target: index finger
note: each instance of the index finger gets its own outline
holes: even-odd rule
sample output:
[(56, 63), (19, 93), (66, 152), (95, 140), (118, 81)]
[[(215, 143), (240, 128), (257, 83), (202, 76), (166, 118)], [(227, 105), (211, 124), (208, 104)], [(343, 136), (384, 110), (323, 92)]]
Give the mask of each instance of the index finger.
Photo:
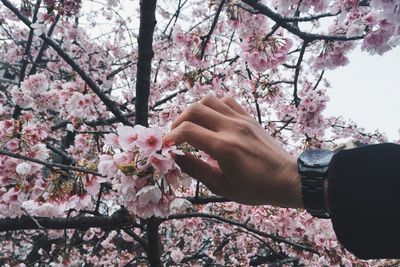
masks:
[(221, 141), (219, 136), (217, 133), (205, 128), (198, 125), (189, 121), (184, 121), (175, 128), (164, 137), (164, 142), (172, 142), (178, 145), (182, 144), (186, 142), (196, 148), (205, 152), (214, 158), (215, 158), (218, 153)]

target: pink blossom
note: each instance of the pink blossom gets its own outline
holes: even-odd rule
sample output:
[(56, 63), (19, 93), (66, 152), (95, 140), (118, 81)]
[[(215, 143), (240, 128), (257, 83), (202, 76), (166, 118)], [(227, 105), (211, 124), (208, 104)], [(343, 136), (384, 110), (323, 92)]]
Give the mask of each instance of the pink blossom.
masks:
[(23, 201), (22, 206), (31, 216), (48, 217), (60, 217), (64, 215), (64, 207), (63, 205), (59, 205), (59, 203), (49, 203), (51, 202), (40, 203), (36, 201), (33, 200)]
[(120, 145), (124, 150), (128, 150), (128, 151), (133, 149), (137, 146), (137, 142), (140, 131), (141, 133), (146, 128), (140, 125), (135, 125), (135, 127), (124, 126), (120, 126), (117, 128), (117, 132), (119, 137), (118, 140)]
[(31, 157), (41, 160), (46, 160), (49, 156), (49, 154), (48, 149), (47, 149), (45, 144), (39, 143), (30, 148), (29, 155)]
[(172, 167), (174, 163), (173, 164), (173, 159), (169, 157), (169, 158), (163, 156), (159, 154), (154, 153), (149, 156), (148, 161), (161, 175), (166, 174)]
[(136, 195), (138, 198), (138, 205), (141, 207), (143, 207), (152, 203), (156, 204), (160, 201), (162, 194), (162, 193), (160, 189), (157, 185), (152, 185), (154, 186), (148, 186), (144, 187), (139, 191), (138, 191)]
[(104, 178), (93, 175), (88, 175), (86, 178), (85, 189), (90, 195), (95, 196), (99, 193), (100, 187), (101, 186), (100, 184), (106, 181)]
[(117, 167), (116, 163), (114, 161), (113, 157), (110, 155), (99, 155), (99, 163), (97, 167), (99, 172), (103, 175), (110, 177), (114, 176), (118, 170)]
[(182, 259), (184, 258), (184, 254), (182, 253), (180, 249), (177, 248), (173, 250), (170, 255), (172, 259), (175, 263), (181, 263)]
[(49, 86), (48, 80), (46, 76), (42, 73), (38, 73), (40, 74), (31, 75), (21, 83), (21, 90), (24, 92), (29, 92), (35, 95), (37, 95), (47, 90)]
[(110, 147), (114, 149), (117, 148), (119, 148), (119, 139), (118, 135), (114, 134), (115, 133), (111, 133), (106, 135), (105, 136), (105, 144)]
[(68, 206), (69, 209), (74, 209), (78, 211), (88, 207), (90, 204), (92, 199), (90, 195), (73, 195), (67, 200), (69, 201)]
[(193, 206), (192, 203), (187, 200), (183, 198), (174, 198), (169, 204), (169, 208), (170, 212), (177, 213), (178, 213), (192, 207)]
[(137, 146), (139, 149), (142, 156), (149, 156), (149, 155), (158, 151), (162, 148), (162, 140), (163, 132), (161, 128), (141, 128), (141, 129), (138, 134)]
[(19, 164), (16, 167), (16, 172), (20, 175), (24, 176), (28, 175), (31, 171), (32, 166), (28, 163), (27, 162), (23, 162)]
[(375, 31), (369, 33), (364, 39), (362, 45), (362, 50), (367, 50), (370, 54), (374, 54), (376, 53), (380, 55), (381, 55), (390, 50), (391, 48), (388, 44), (391, 34), (382, 28)]

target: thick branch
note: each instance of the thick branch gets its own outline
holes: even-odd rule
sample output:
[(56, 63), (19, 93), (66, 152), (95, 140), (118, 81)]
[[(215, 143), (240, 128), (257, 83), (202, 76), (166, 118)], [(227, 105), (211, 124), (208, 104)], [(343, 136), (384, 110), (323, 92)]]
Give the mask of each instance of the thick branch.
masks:
[(129, 229), (124, 229), (124, 231), (136, 241), (146, 250), (150, 249), (148, 248), (148, 244), (146, 239), (142, 238), (134, 233), (135, 232)]
[(110, 216), (100, 216), (92, 217), (80, 216), (69, 218), (53, 218), (35, 217), (36, 223), (33, 219), (28, 216), (23, 216), (19, 218), (8, 219), (0, 219), (0, 232), (5, 231), (26, 230), (35, 229), (39, 229), (38, 223), (43, 229), (87, 229), (92, 227), (109, 228), (115, 229), (133, 225), (136, 226), (127, 212), (121, 210)]
[(155, 12), (156, 8), (156, 0), (140, 0), (140, 22), (138, 42), (138, 52), (136, 86), (136, 92), (135, 107), (136, 117), (135, 122), (148, 127), (148, 102), (150, 91), (151, 62), (154, 55), (152, 46), (153, 42), (153, 35), (156, 22)]
[(158, 231), (158, 229), (160, 222), (159, 218), (152, 217), (151, 218), (147, 220), (147, 235), (148, 245), (147, 256), (151, 267), (160, 267), (162, 266), (161, 261), (161, 242), (160, 237)]

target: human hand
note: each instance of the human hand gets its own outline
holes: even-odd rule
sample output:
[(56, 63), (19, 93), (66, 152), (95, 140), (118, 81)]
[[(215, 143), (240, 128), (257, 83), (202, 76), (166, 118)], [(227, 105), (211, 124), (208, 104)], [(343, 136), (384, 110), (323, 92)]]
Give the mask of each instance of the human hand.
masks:
[(259, 205), (264, 204), (297, 208), (302, 207), (300, 181), (297, 169), (296, 159), (286, 151), (231, 97), (221, 99), (211, 96), (205, 96), (200, 102), (192, 104), (173, 122), (171, 132), (164, 137), (166, 142), (171, 141), (178, 145), (186, 142), (194, 147), (207, 153), (218, 162), (220, 169), (216, 168), (190, 154), (177, 155), (176, 161), (183, 171), (202, 182), (214, 193), (243, 204)]

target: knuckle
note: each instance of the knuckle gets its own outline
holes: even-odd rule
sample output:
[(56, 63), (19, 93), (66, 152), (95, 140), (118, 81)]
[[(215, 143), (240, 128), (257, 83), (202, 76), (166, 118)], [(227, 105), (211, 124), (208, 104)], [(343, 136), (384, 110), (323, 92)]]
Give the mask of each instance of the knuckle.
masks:
[(215, 100), (216, 99), (215, 97), (210, 95), (207, 95), (203, 97), (200, 101), (200, 103), (206, 104), (211, 102)]
[(188, 121), (184, 121), (180, 126), (181, 133), (182, 132), (189, 132), (193, 129), (193, 125), (194, 126), (192, 122)]
[(202, 109), (202, 105), (199, 103), (194, 103), (192, 104), (188, 107), (187, 112), (188, 116), (194, 116), (198, 114)]
[(234, 99), (232, 96), (224, 96), (222, 99), (223, 102), (225, 103), (229, 103), (235, 100)]

